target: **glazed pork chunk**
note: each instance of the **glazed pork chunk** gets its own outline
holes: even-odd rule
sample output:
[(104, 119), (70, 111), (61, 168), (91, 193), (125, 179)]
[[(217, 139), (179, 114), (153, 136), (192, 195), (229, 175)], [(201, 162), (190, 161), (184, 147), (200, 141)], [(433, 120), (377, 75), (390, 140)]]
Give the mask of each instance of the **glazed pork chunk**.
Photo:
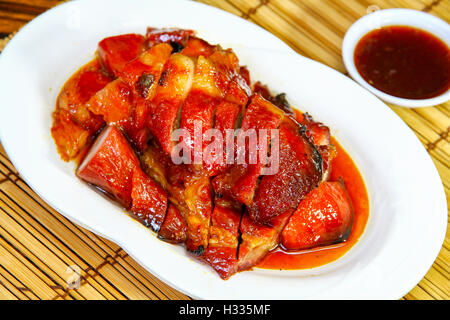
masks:
[[(248, 147), (248, 143), (243, 144), (237, 152), (245, 161), (241, 164), (236, 164), (232, 166), (225, 172), (217, 176), (213, 180), (213, 186), (216, 193), (244, 204), (248, 205), (252, 202), (254, 194), (258, 184), (258, 180), (265, 165), (266, 157), (255, 154), (255, 150), (266, 149), (266, 156), (269, 152), (270, 140), (270, 134), (266, 134), (266, 139), (260, 139), (259, 132), (260, 129), (277, 129), (284, 116), (282, 111), (259, 95), (254, 95), (251, 99), (244, 116), (241, 128), (242, 132), (248, 132), (253, 129), (257, 140), (257, 146), (251, 156)], [(250, 161), (250, 156), (255, 157), (255, 161)], [(246, 138), (242, 136), (242, 141)]]
[(126, 139), (118, 128), (114, 126), (109, 126), (104, 129), (95, 142), (80, 165), (77, 171), (77, 176), (83, 180), (97, 187), (106, 192), (113, 198), (118, 201), (126, 208), (131, 210), (140, 220), (157, 231), (163, 222), (167, 207), (167, 193), (152, 179), (143, 172), (140, 166), (139, 161), (135, 153)]
[(263, 176), (256, 190), (253, 200), (248, 207), (249, 214), (253, 221), (263, 224), (270, 225), (271, 220), (287, 211), (292, 212), (296, 209), (302, 199), (314, 189), (318, 186), (322, 179), (322, 160), (321, 156), (314, 145), (304, 133), (305, 128), (290, 118), (285, 118), (279, 129), (279, 170), (275, 174)]
[(181, 108), (189, 92), (193, 82), (195, 65), (193, 60), (187, 56), (178, 53), (174, 53), (170, 57), (159, 81), (154, 99), (150, 102), (149, 107), (148, 127), (153, 136), (156, 137), (166, 153), (171, 154), (174, 147), (174, 141), (171, 140), (173, 130), (178, 128), (177, 123), (179, 120)]
[(209, 241), (208, 246), (201, 258), (204, 261), (210, 265), (223, 279), (227, 279), (237, 271), (239, 236), (240, 238), (239, 230), (242, 214), (242, 209), (241, 205), (235, 202), (215, 197), (214, 201), (215, 205), (214, 210), (211, 217)]
[(324, 182), (317, 188), (310, 193), (300, 204), (296, 211), (291, 217), (287, 225), (282, 233), (282, 246), (289, 250), (302, 250), (324, 245), (328, 245), (341, 242), (346, 240), (350, 234), (352, 228), (353, 218), (353, 209), (351, 200), (342, 181), (337, 181), (333, 182)]
[(103, 73), (98, 62), (94, 61), (85, 66), (67, 81), (58, 97), (55, 111), (53, 114), (53, 125), (51, 131), (61, 157), (66, 161), (73, 159), (81, 155), (85, 149), (90, 143), (94, 135), (105, 123), (102, 117), (94, 114), (87, 108), (86, 103), (95, 93), (103, 88), (114, 79)]

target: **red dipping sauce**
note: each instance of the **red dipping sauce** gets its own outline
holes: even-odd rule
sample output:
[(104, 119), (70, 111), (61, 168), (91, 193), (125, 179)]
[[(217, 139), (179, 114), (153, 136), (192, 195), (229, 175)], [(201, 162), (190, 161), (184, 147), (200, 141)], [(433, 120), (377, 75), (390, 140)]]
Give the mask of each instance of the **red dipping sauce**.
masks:
[(365, 81), (377, 89), (390, 95), (408, 99), (424, 99), (436, 97), (446, 92), (450, 87), (450, 49), (442, 40), (427, 32), (419, 29), (407, 26), (388, 26), (370, 32), (361, 39), (355, 48), (354, 59), (356, 68)]

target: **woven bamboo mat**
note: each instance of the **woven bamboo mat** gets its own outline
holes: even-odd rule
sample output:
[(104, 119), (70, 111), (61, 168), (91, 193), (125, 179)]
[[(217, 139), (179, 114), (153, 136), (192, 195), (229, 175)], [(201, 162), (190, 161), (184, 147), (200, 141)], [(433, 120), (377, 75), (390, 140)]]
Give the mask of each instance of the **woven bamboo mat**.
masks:
[[(20, 177), (0, 144), (0, 298), (7, 299), (189, 299), (151, 275), (116, 245), (72, 223), (54, 210), (36, 195)], [(225, 10), (259, 25), (279, 37), (299, 53), (328, 65), (342, 73), (346, 73), (340, 54), (342, 39), (347, 28), (356, 20), (372, 10), (399, 7), (422, 10), (450, 22), (450, 2), (446, 0), (229, 0), (200, 0), (205, 3)], [(440, 106), (427, 108), (409, 109), (391, 106), (394, 111), (410, 126), (430, 154), (441, 176), (449, 203), (450, 195), (450, 146), (449, 141), (450, 119), (450, 101)], [(53, 0), (0, 0), (0, 38), (0, 50), (4, 47), (11, 36), (23, 25), (39, 14), (62, 1)], [(450, 299), (450, 252), (450, 231), (447, 229), (447, 237), (438, 257), (430, 270), (418, 285), (403, 298), (407, 299)], [(68, 289), (67, 281), (74, 270), (81, 273), (81, 286), (78, 290)]]

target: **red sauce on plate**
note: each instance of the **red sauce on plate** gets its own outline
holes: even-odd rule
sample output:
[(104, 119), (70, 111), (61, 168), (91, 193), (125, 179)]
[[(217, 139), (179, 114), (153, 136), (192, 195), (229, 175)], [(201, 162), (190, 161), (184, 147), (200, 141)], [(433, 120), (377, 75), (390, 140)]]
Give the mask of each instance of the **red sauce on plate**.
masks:
[(413, 99), (425, 99), (438, 96), (450, 89), (450, 49), (442, 40), (427, 32), (419, 29), (407, 26), (390, 26), (374, 30), (363, 37), (356, 46), (354, 56), (355, 66), (362, 77), (375, 88), (388, 94), (402, 98)]
[(307, 269), (317, 267), (329, 263), (338, 259), (354, 246), (364, 231), (369, 215), (369, 200), (364, 181), (358, 169), (350, 157), (333, 137), (331, 142), (336, 146), (337, 157), (332, 160), (332, 168), (330, 180), (335, 181), (342, 177), (344, 181), (352, 202), (354, 209), (354, 220), (351, 234), (347, 241), (335, 245), (319, 247), (309, 250), (292, 252), (283, 250), (280, 246), (269, 253), (260, 263), (257, 267), (268, 269), (283, 269), (287, 270), (300, 269)]

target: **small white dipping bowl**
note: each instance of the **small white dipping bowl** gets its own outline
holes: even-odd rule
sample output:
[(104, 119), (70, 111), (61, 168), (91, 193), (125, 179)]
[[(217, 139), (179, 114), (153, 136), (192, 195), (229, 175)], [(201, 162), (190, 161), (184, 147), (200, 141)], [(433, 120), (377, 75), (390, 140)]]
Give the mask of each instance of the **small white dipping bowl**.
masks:
[(408, 9), (387, 9), (373, 12), (357, 20), (347, 31), (343, 41), (342, 54), (345, 65), (351, 77), (360, 84), (377, 96), (385, 101), (396, 105), (413, 108), (418, 107), (432, 106), (440, 104), (450, 100), (450, 90), (436, 97), (425, 99), (406, 99), (390, 95), (377, 89), (364, 80), (357, 70), (354, 61), (354, 50), (360, 39), (373, 30), (387, 26), (401, 25), (414, 27), (428, 32), (436, 36), (450, 46), (450, 25), (444, 21), (432, 15), (419, 11)]

